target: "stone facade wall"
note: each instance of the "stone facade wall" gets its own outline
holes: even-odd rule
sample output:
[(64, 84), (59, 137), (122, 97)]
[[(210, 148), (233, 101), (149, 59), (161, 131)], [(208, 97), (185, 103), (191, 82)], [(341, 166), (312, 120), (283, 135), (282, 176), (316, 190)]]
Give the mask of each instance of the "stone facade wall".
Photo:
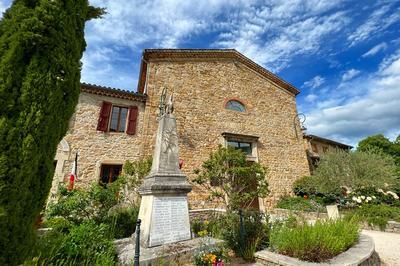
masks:
[[(199, 167), (220, 144), (224, 144), (224, 139), (221, 134), (225, 132), (246, 135), (258, 136), (257, 151), (258, 161), (269, 168), (268, 176), (270, 195), (266, 200), (260, 200), (260, 208), (272, 207), (279, 197), (292, 192), (292, 183), (298, 178), (305, 175), (309, 175), (309, 168), (302, 138), (297, 136), (295, 128), (301, 133), (299, 123), (295, 118), (297, 113), (296, 108), (295, 96), (240, 63), (229, 60), (204, 60), (164, 61), (150, 61), (148, 65), (146, 88), (148, 96), (146, 103), (144, 137), (142, 145), (143, 154), (151, 155), (154, 144), (157, 125), (156, 120), (159, 97), (164, 86), (168, 88), (168, 92), (174, 94), (175, 114), (177, 122), (180, 145), (180, 156), (185, 162), (182, 170), (188, 175), (190, 180), (194, 177), (193, 170)], [(210, 208), (217, 207), (207, 201), (207, 192), (195, 187), (189, 195), (190, 208)], [(224, 109), (224, 104), (231, 98), (239, 99), (246, 105), (247, 111), (243, 113)]]
[[(127, 160), (137, 160), (140, 156), (140, 146), (144, 122), (143, 118), (144, 110), (144, 103), (140, 102), (112, 97), (97, 95), (85, 92), (81, 92), (75, 113), (70, 122), (70, 127), (66, 135), (63, 140), (59, 145), (56, 157), (57, 163), (54, 181), (52, 188), (53, 193), (57, 191), (58, 181), (67, 181), (77, 150), (79, 152), (78, 163), (78, 178), (75, 184), (78, 187), (88, 187), (91, 183), (99, 181), (100, 176), (100, 167), (102, 163), (112, 163), (122, 164)], [(132, 106), (138, 106), (139, 112), (136, 132), (135, 136), (124, 133), (96, 131), (101, 106), (103, 101), (107, 101), (119, 106), (127, 107)], [(63, 151), (62, 142), (68, 143), (69, 151)]]
[[(75, 114), (71, 121), (70, 129), (64, 139), (69, 146), (69, 152), (59, 150), (56, 157), (64, 156), (65, 162), (58, 161), (56, 175), (59, 181), (68, 177), (76, 151), (79, 150), (77, 187), (86, 187), (91, 183), (99, 180), (101, 163), (122, 163), (126, 160), (135, 160), (152, 154), (155, 143), (159, 98), (164, 85), (174, 96), (174, 101), (180, 145), (180, 156), (184, 161), (183, 170), (191, 180), (194, 176), (193, 170), (200, 167), (212, 151), (216, 150), (219, 144), (225, 145), (225, 139), (221, 134), (225, 132), (244, 135), (259, 136), (255, 151), (255, 158), (269, 169), (268, 176), (270, 194), (267, 199), (259, 199), (259, 205), (262, 210), (272, 207), (281, 195), (292, 193), (292, 184), (297, 178), (309, 174), (309, 168), (303, 140), (296, 132), (301, 132), (297, 116), (295, 96), (242, 64), (231, 60), (214, 59), (204, 60), (164, 61), (149, 61), (146, 86), (147, 99), (145, 103), (82, 92)], [(136, 135), (132, 136), (122, 133), (101, 132), (96, 130), (98, 118), (102, 101), (108, 101), (120, 106), (138, 105), (139, 113)], [(208, 193), (199, 187), (194, 187), (189, 196), (189, 205), (190, 209), (221, 207), (216, 204), (207, 201)], [(247, 110), (243, 113), (225, 109), (225, 103), (230, 99), (238, 99), (245, 104)], [(58, 185), (53, 181), (53, 193)]]

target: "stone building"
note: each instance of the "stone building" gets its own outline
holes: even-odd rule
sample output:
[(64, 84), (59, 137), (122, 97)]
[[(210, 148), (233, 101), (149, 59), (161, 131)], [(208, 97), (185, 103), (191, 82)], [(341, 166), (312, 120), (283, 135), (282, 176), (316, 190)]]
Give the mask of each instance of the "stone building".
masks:
[(328, 151), (330, 149), (340, 149), (346, 151), (350, 151), (353, 147), (349, 145), (334, 141), (330, 139), (324, 138), (314, 135), (308, 134), (304, 134), (303, 136), (305, 148), (307, 155), (308, 160), (309, 162), (310, 170), (312, 173), (321, 155)]
[[(199, 167), (219, 145), (231, 145), (246, 152), (248, 160), (259, 162), (267, 167), (270, 195), (265, 199), (258, 199), (256, 206), (263, 210), (272, 206), (280, 196), (291, 193), (291, 185), (299, 177), (310, 174), (309, 166), (303, 138), (297, 117), (296, 96), (299, 92), (295, 87), (252, 61), (235, 50), (219, 50), (145, 49), (142, 58), (137, 93), (86, 84), (82, 84), (79, 102), (74, 115), (70, 122), (70, 129), (60, 144), (56, 157), (56, 171), (52, 191), (56, 191), (58, 182), (67, 180), (76, 151), (79, 151), (77, 186), (84, 187), (94, 182), (111, 182), (117, 177), (125, 160), (136, 160), (152, 154), (156, 135), (159, 98), (163, 88), (167, 88), (169, 94), (173, 93), (178, 128), (180, 156), (184, 163), (182, 170), (188, 175), (189, 179), (193, 178), (193, 170)], [(192, 209), (211, 207), (207, 199), (207, 192), (196, 186), (189, 195), (189, 204)]]

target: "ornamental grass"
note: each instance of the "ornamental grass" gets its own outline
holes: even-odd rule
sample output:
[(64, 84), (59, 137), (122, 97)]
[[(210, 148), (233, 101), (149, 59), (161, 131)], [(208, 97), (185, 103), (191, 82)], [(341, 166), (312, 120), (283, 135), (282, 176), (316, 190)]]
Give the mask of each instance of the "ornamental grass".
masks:
[(320, 262), (328, 260), (345, 251), (355, 244), (358, 240), (360, 231), (358, 223), (351, 219), (342, 220), (335, 221), (331, 220), (325, 221), (317, 221), (315, 225), (311, 225), (304, 223), (294, 225), (283, 224), (275, 226), (272, 230), (270, 236), (270, 246), (272, 250), (281, 254), (307, 261), (314, 262)]

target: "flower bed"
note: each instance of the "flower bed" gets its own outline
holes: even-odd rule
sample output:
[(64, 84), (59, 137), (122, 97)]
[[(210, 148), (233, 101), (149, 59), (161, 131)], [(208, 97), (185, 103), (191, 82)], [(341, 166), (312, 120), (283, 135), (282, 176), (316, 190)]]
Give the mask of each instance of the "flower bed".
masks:
[(257, 263), (257, 265), (266, 265), (270, 266), (281, 265), (289, 266), (322, 265), (337, 265), (348, 266), (352, 265), (369, 266), (380, 265), (380, 261), (379, 257), (375, 251), (374, 241), (368, 236), (361, 234), (358, 240), (358, 243), (346, 251), (331, 259), (325, 263), (313, 263), (304, 261), (294, 258), (280, 254), (275, 253), (267, 250), (260, 251), (255, 254)]
[(334, 221), (333, 220), (321, 221), (317, 221), (314, 226), (307, 223), (300, 223), (290, 220), (281, 224), (276, 224), (272, 229), (270, 235), (270, 250), (274, 251), (281, 254), (312, 262), (320, 262), (325, 261), (341, 253), (351, 247), (357, 242), (359, 235), (359, 224), (352, 219), (342, 219)]

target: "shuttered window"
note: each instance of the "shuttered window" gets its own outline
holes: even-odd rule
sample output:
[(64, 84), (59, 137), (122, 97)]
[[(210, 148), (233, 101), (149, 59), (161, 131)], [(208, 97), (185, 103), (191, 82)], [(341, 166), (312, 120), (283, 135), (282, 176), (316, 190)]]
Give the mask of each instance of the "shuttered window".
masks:
[(116, 106), (109, 102), (103, 102), (100, 112), (98, 123), (97, 130), (105, 132), (109, 131), (112, 132), (125, 132), (130, 135), (134, 135), (136, 132), (138, 113), (138, 107), (136, 106), (126, 107)]
[(110, 131), (113, 132), (125, 132), (126, 122), (127, 115), (128, 111), (128, 108), (116, 106), (113, 106), (112, 111), (111, 121), (110, 126)]

